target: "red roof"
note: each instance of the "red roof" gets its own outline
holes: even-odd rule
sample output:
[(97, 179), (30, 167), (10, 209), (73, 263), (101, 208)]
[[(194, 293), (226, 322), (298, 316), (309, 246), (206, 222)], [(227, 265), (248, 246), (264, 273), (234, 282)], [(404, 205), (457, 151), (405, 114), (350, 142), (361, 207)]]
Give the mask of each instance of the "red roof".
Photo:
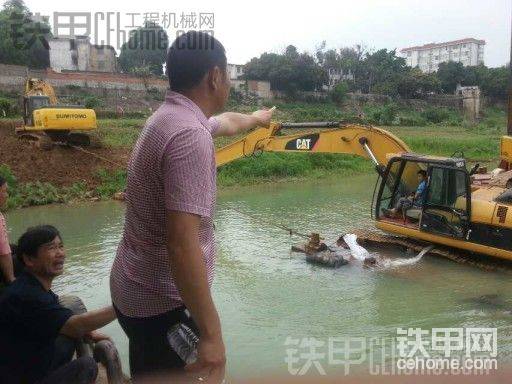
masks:
[(415, 46), (401, 49), (400, 52), (404, 52), (414, 50), (422, 50), (435, 48), (439, 47), (443, 47), (449, 45), (456, 45), (466, 43), (475, 43), (485, 45), (485, 40), (480, 40), (472, 38), (466, 38), (464, 39), (457, 40), (441, 43), (433, 43), (427, 44), (420, 46)]

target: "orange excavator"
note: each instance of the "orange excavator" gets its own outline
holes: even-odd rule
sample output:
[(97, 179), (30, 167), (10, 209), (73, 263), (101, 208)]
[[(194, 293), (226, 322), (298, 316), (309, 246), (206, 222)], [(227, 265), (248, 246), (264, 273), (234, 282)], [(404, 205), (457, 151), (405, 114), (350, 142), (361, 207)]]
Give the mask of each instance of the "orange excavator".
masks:
[[(367, 158), (373, 162), (378, 175), (372, 203), (372, 216), (377, 227), (385, 232), (498, 258), (512, 260), (512, 190), (501, 184), (474, 185), (472, 176), (478, 171), (478, 165), (468, 170), (465, 158), (455, 157), (439, 157), (412, 153), (408, 146), (392, 133), (376, 127), (332, 122), (315, 122), (311, 123), (271, 123), (269, 127), (256, 129), (243, 138), (217, 150), (216, 155), (217, 166), (262, 152), (291, 152), (351, 154)], [(394, 206), (401, 197), (408, 196), (417, 189), (417, 173), (420, 169), (426, 171), (428, 176), (426, 197), (422, 205), (406, 210), (401, 217), (392, 218), (384, 213)], [(501, 143), (501, 165), (505, 171), (512, 166), (512, 136), (503, 136)], [(300, 133), (288, 135), (279, 135), (282, 129), (301, 129)]]

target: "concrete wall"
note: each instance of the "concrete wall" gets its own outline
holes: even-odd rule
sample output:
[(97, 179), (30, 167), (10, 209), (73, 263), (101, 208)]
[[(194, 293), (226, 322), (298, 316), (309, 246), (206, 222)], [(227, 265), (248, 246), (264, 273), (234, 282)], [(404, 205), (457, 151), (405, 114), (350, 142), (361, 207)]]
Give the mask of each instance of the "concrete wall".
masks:
[(70, 40), (60, 39), (49, 39), (50, 51), (49, 50), (50, 61), (53, 69), (57, 71), (68, 70), (76, 70), (78, 69), (77, 65), (73, 61), (73, 54), (76, 59), (76, 52), (69, 49), (71, 44)]
[(65, 71), (89, 71), (116, 72), (117, 68), (116, 53), (114, 49), (110, 46), (104, 46), (92, 45), (88, 37), (79, 36), (74, 39), (62, 38), (50, 39), (49, 43), (50, 47), (50, 65), (53, 70), (58, 72)]
[(22, 92), (29, 71), (27, 67), (23, 66), (12, 65), (0, 64), (0, 89), (9, 91), (13, 91)]
[(116, 72), (117, 67), (116, 64), (116, 54), (114, 49), (108, 46), (100, 46), (92, 45), (90, 48), (89, 66), (88, 71)]
[(271, 99), (272, 97), (272, 93), (270, 87), (270, 82), (268, 81), (263, 81), (249, 80), (248, 82), (247, 80), (248, 91), (257, 94), (259, 98)]
[(89, 40), (80, 38), (78, 38), (74, 41), (76, 41), (76, 47), (78, 59), (78, 70), (81, 71), (88, 71), (89, 69), (90, 51), (90, 45)]
[(254, 94), (259, 98), (268, 99), (273, 99), (274, 95), (270, 88), (270, 81), (244, 80), (231, 80), (231, 88), (235, 89), (241, 92), (246, 92)]
[(53, 86), (58, 97), (63, 104), (68, 104), (71, 98), (86, 95), (97, 95), (106, 101), (103, 108), (110, 109), (122, 108), (126, 111), (146, 111), (153, 109), (161, 103), (169, 84), (165, 79), (154, 77), (143, 79), (125, 74), (97, 72), (56, 72), (49, 69), (45, 70), (30, 70), (26, 67), (20, 66), (0, 64), (0, 91), (23, 95), (26, 78), (39, 78), (43, 79)]

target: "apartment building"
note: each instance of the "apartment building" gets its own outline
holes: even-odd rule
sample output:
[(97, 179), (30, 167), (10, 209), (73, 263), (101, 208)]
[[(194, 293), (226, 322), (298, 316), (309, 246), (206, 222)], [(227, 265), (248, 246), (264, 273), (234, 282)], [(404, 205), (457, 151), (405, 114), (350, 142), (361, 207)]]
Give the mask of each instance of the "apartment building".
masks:
[(484, 51), (485, 41), (472, 38), (463, 39), (441, 43), (434, 43), (406, 48), (400, 50), (400, 55), (406, 59), (407, 65), (414, 67), (419, 67), (421, 71), (428, 73), (437, 71), (439, 64), (448, 61), (460, 62), (465, 66), (475, 66), (484, 63)]

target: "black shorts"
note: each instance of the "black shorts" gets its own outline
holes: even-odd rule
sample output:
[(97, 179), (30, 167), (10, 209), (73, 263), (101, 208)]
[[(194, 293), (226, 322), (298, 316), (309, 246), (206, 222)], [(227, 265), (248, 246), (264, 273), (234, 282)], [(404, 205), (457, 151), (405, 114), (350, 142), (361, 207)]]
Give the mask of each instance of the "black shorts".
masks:
[(184, 307), (155, 316), (143, 318), (137, 318), (125, 316), (114, 306), (120, 324), (129, 339), (129, 353), (130, 373), (133, 380), (147, 374), (158, 374), (158, 372), (166, 372), (180, 370), (186, 365), (170, 346), (167, 337), (167, 333), (170, 327), (178, 323), (182, 323), (190, 327), (199, 337), (199, 331), (196, 325)]

